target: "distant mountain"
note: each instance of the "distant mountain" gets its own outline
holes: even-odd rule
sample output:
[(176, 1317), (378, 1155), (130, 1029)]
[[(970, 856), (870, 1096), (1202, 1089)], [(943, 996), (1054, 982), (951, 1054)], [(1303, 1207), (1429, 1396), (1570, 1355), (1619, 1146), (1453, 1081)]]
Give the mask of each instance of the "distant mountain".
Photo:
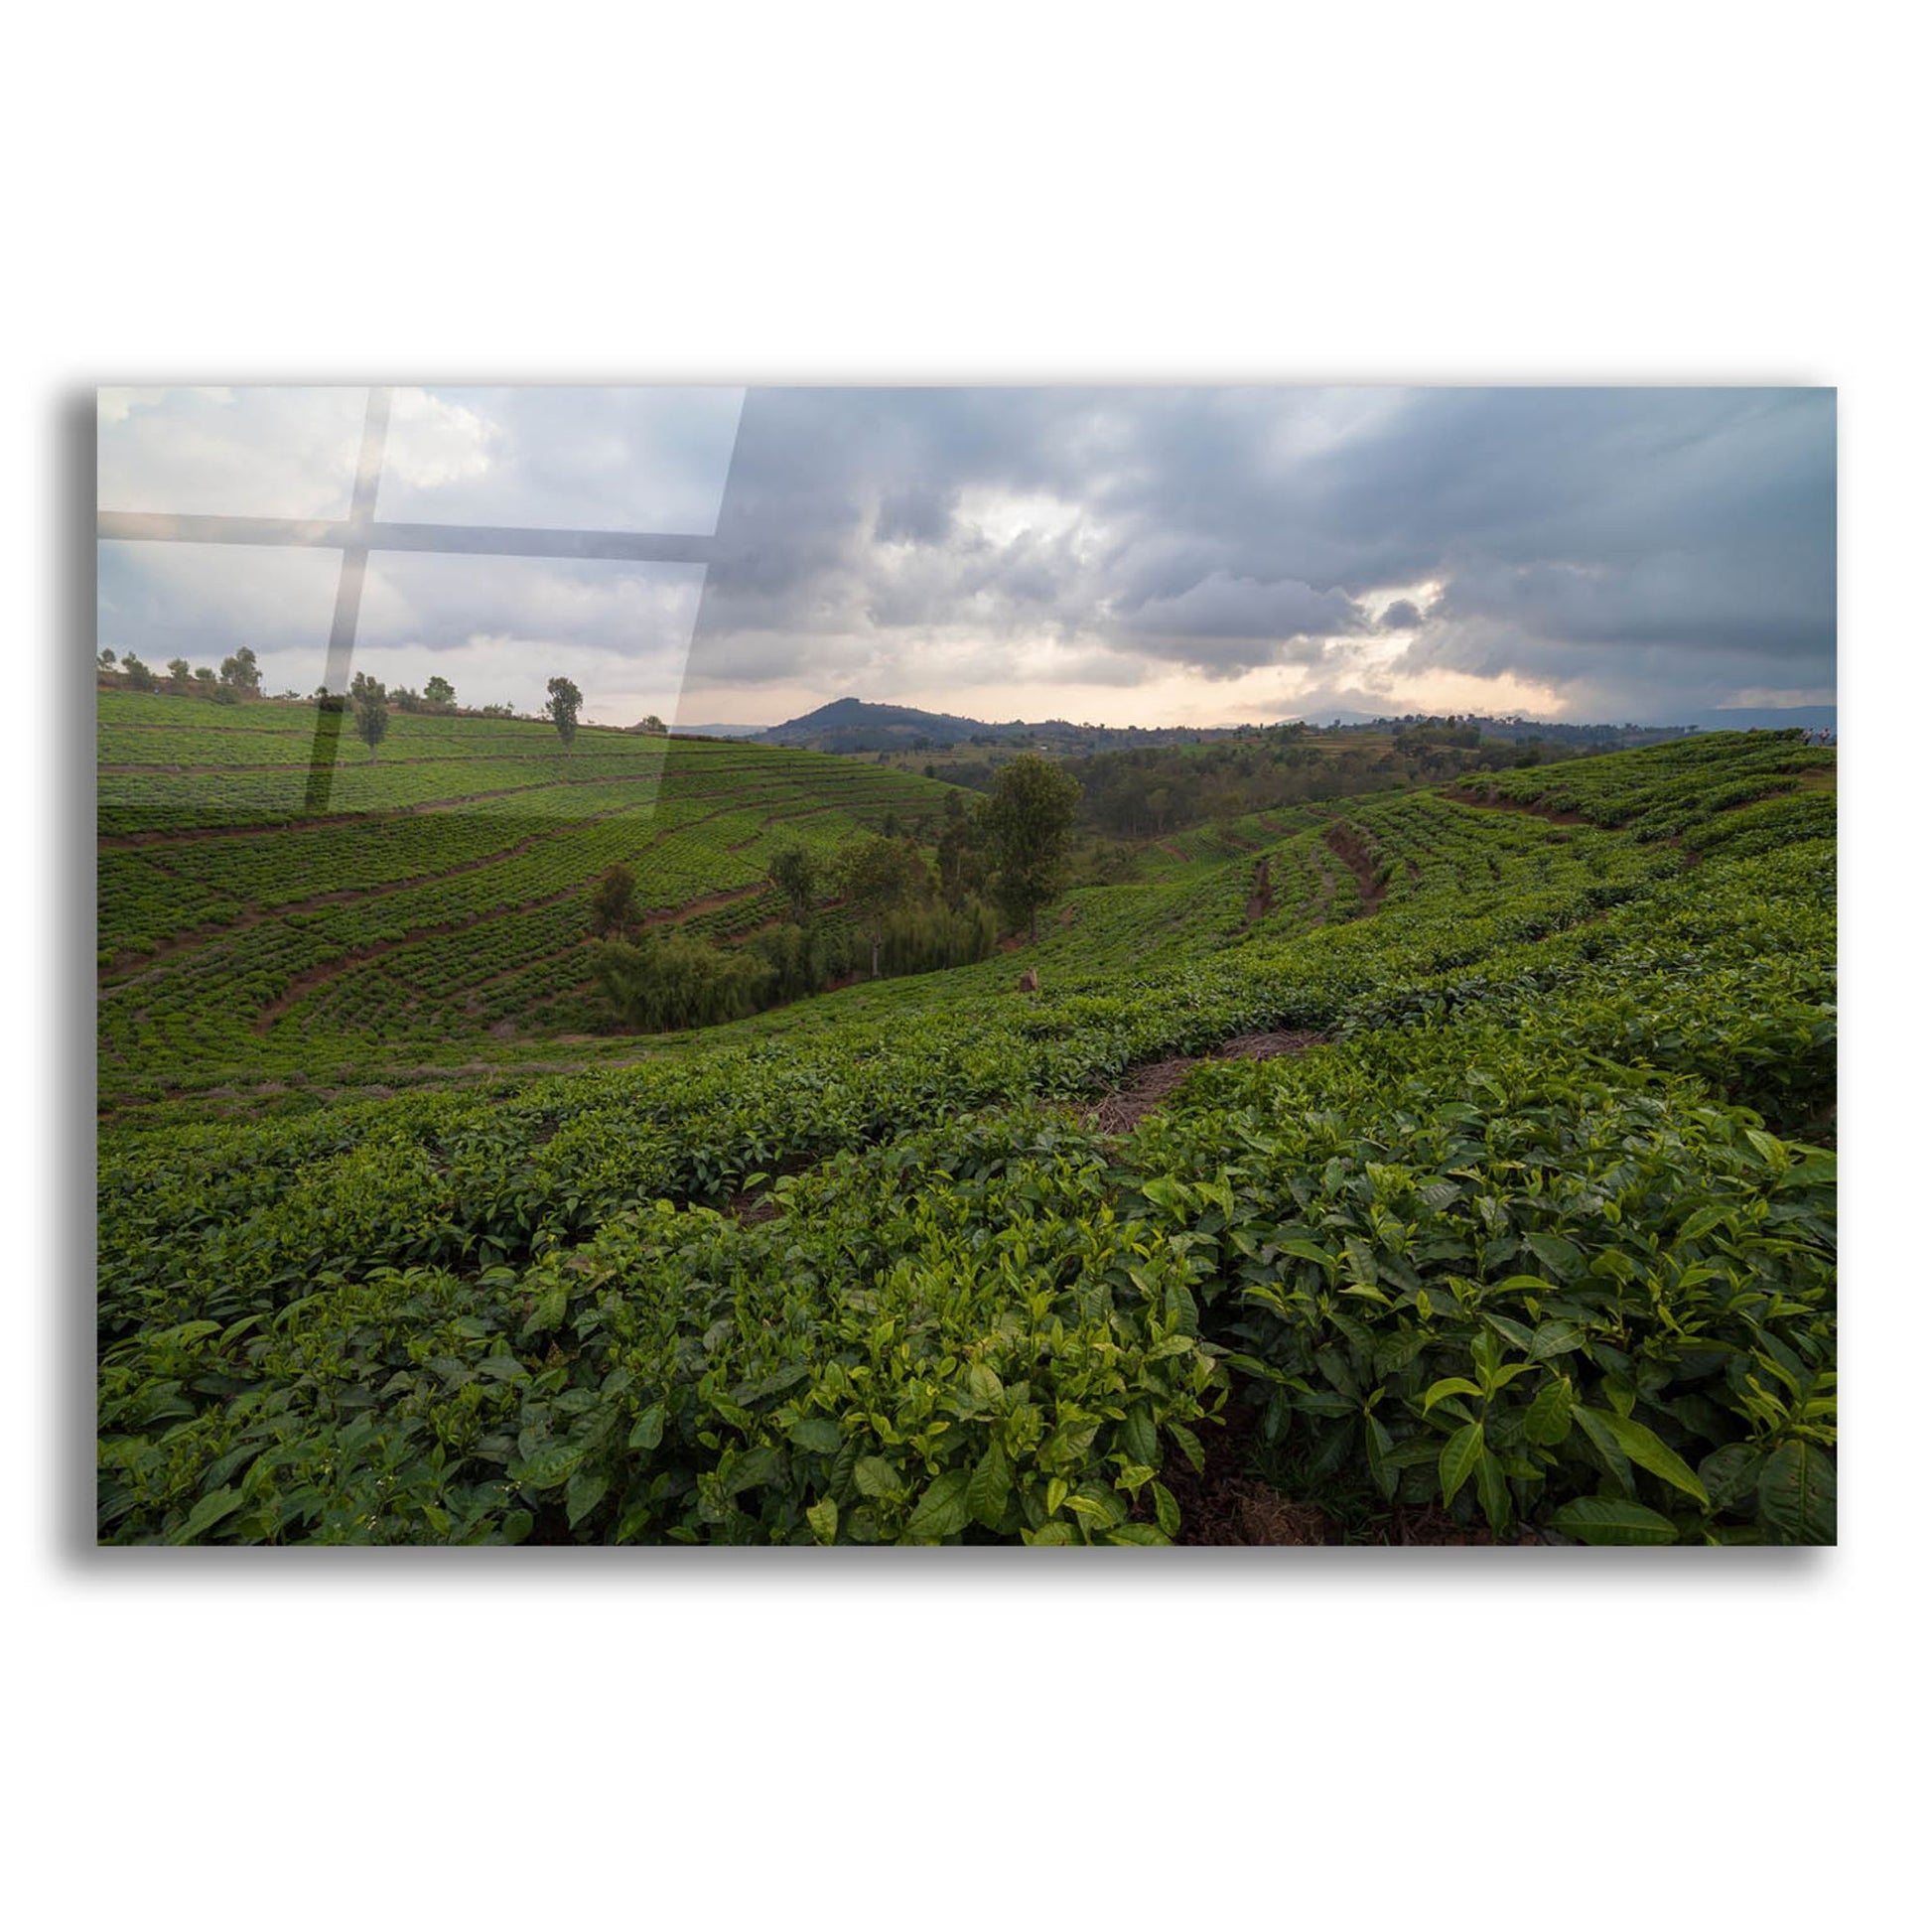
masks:
[(670, 726), (671, 735), (740, 740), (761, 740), (765, 735), (765, 728), (732, 724), (678, 724)]
[(760, 743), (838, 753), (910, 752), (951, 749), (963, 745), (998, 746), (1035, 746), (1071, 752), (1089, 752), (1131, 746), (1155, 746), (1232, 736), (1236, 728), (1154, 727), (1106, 727), (1061, 720), (993, 722), (847, 697), (765, 731)]
[(1019, 731), (1025, 727), (993, 727), (976, 720), (903, 706), (875, 703), (848, 697), (829, 702), (816, 710), (766, 730), (761, 741), (769, 744), (841, 752), (907, 750), (951, 746), (990, 732)]

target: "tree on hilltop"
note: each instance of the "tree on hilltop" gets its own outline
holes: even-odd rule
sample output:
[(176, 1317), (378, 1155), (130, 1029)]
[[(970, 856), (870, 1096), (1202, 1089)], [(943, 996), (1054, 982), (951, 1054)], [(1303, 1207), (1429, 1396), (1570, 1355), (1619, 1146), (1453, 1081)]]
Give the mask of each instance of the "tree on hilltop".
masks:
[(234, 690), (239, 697), (258, 697), (260, 689), (260, 675), (255, 654), (251, 647), (243, 646), (222, 661), (219, 674), (220, 681)]
[(184, 657), (178, 656), (167, 663), (171, 687), (177, 693), (186, 693), (190, 690), (192, 673), (189, 661)]
[(386, 734), (388, 726), (388, 711), (384, 686), (368, 674), (357, 672), (352, 680), (348, 694), (353, 708), (356, 733), (368, 747), (372, 760), (376, 755), (376, 748)]
[(555, 726), (566, 751), (570, 750), (578, 725), (578, 716), (584, 701), (582, 691), (568, 677), (556, 676), (548, 680), (549, 700), (545, 708), (545, 714)]
[(437, 706), (447, 706), (453, 704), (455, 699), (455, 690), (450, 681), (440, 675), (428, 678), (423, 691), (424, 702)]

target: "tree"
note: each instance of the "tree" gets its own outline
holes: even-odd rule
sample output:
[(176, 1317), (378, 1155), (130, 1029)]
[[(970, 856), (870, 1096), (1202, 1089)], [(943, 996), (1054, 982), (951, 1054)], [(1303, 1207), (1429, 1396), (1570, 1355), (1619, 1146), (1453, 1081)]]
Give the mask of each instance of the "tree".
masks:
[(259, 695), (260, 677), (255, 654), (250, 647), (242, 646), (232, 655), (223, 660), (220, 669), (220, 681), (234, 689), (239, 696), (249, 697)]
[(101, 648), (97, 655), (97, 662), (100, 667), (105, 669), (114, 667), (117, 661), (116, 652), (111, 648)]
[(930, 880), (926, 865), (916, 850), (905, 843), (878, 836), (858, 838), (842, 847), (835, 862), (836, 877), (872, 946), (872, 977), (878, 977), (880, 953), (888, 917), (901, 906), (930, 893)]
[(808, 850), (794, 843), (783, 847), (773, 855), (768, 868), (768, 880), (786, 900), (788, 917), (801, 926), (809, 920), (819, 884), (819, 865)]
[(601, 877), (593, 890), (591, 900), (591, 932), (600, 938), (621, 937), (637, 924), (634, 875), (621, 863), (613, 863)]
[(968, 810), (960, 793), (955, 789), (947, 794), (943, 822), (936, 844), (940, 891), (949, 908), (959, 911), (970, 895), (984, 887), (986, 866), (979, 850), (982, 828)]
[(455, 693), (453, 685), (440, 674), (427, 680), (423, 694), (425, 701), (432, 706), (446, 706), (454, 703)]
[(178, 693), (185, 693), (190, 689), (191, 669), (189, 662), (186, 658), (179, 656), (169, 661), (168, 668), (172, 689)]
[(388, 729), (388, 713), (384, 686), (366, 673), (357, 673), (351, 682), (349, 696), (353, 707), (356, 733), (368, 747), (372, 760), (376, 754), (376, 748)]
[(216, 672), (210, 667), (203, 666), (195, 668), (193, 675), (194, 682), (201, 687), (205, 695), (218, 684)]
[(121, 671), (129, 689), (137, 691), (152, 691), (156, 685), (154, 675), (138, 656), (130, 652), (123, 655), (121, 662)]
[(1035, 754), (1023, 754), (1002, 766), (983, 809), (989, 854), (995, 870), (994, 892), (1002, 909), (1016, 925), (1027, 922), (1030, 939), (1037, 940), (1037, 911), (1060, 891), (1081, 795), (1079, 782), (1057, 765)]
[(547, 685), (549, 700), (544, 713), (554, 724), (565, 748), (569, 750), (577, 730), (578, 716), (584, 701), (580, 689), (567, 677), (558, 676), (550, 678)]

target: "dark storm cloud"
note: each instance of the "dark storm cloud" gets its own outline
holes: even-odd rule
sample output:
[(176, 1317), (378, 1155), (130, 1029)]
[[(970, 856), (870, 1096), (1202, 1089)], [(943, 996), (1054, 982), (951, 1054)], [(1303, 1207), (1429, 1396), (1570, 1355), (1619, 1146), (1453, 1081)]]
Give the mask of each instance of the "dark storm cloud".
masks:
[[(1835, 658), (1835, 399), (1830, 391), (1668, 390), (754, 390), (747, 401), (720, 534), (727, 560), (712, 571), (692, 666), (704, 676), (714, 649), (739, 632), (799, 640), (790, 672), (807, 674), (820, 639), (869, 636), (872, 674), (885, 677), (932, 631), (1000, 637), (1042, 628), (1120, 653), (1222, 675), (1303, 658), (1297, 640), (1404, 633), (1404, 669), (1532, 675), (1566, 691), (1684, 692), (1832, 684)], [(1424, 582), (1441, 589), (1434, 605), (1399, 598), (1372, 626), (1355, 599)]]
[[(689, 664), (699, 687), (743, 687), (747, 702), (706, 716), (750, 715), (766, 686), (942, 703), (947, 684), (1012, 686), (1015, 713), (1029, 684), (1167, 687), (1177, 672), (1229, 680), (1267, 666), (1314, 673), (1324, 694), (1375, 695), (1400, 711), (1409, 692), (1508, 679), (1570, 715), (1659, 716), (1754, 692), (1827, 692), (1835, 685), (1835, 399), (1831, 391), (1687, 389), (778, 389), (735, 390), (398, 390), (378, 506), (383, 516), (547, 525), (717, 531)], [(117, 391), (103, 398), (99, 472), (106, 506), (337, 513), (357, 445), (360, 391)], [(382, 566), (365, 597), (364, 630), (426, 675), (438, 655), (490, 643), (534, 665), (548, 650), (611, 658), (613, 680), (678, 657), (693, 605), (679, 586), (530, 560), (497, 569)], [(102, 641), (150, 650), (190, 637), (214, 661), (240, 641), (292, 656), (285, 677), (298, 684), (328, 627), (331, 584), (286, 562), (198, 564), (185, 545), (102, 546)]]

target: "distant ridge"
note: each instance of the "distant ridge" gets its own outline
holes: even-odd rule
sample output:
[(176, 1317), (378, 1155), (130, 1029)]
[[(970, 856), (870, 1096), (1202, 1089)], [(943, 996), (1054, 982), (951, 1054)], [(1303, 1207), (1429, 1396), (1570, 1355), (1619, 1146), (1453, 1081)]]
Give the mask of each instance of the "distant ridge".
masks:
[[(974, 742), (984, 745), (1032, 744), (1082, 751), (1225, 738), (1266, 726), (1107, 727), (1074, 724), (1064, 720), (994, 722), (845, 696), (773, 727), (677, 725), (678, 735), (756, 740), (766, 745), (841, 753), (938, 751)], [(1837, 706), (1827, 705), (1787, 707), (1720, 707), (1628, 720), (1571, 721), (1471, 717), (1486, 733), (1505, 738), (1538, 737), (1614, 741), (1632, 724), (1650, 733), (1837, 728)], [(1304, 714), (1311, 729), (1396, 729), (1418, 718), (1334, 708)]]

